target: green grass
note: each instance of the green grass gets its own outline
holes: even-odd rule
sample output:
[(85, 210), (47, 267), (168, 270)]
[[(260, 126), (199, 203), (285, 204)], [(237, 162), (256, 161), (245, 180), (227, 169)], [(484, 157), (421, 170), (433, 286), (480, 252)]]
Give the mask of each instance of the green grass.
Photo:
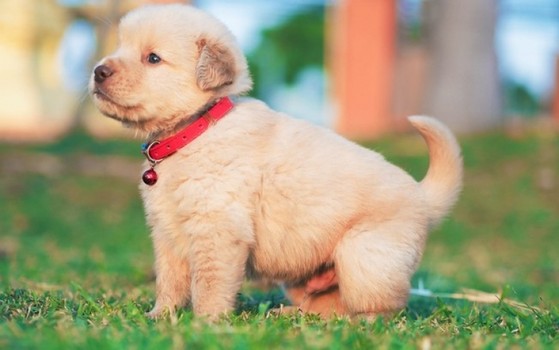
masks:
[[(267, 309), (285, 302), (278, 290), (260, 291), (248, 285), (238, 297), (238, 311), (214, 325), (195, 319), (189, 310), (182, 310), (173, 318), (154, 322), (144, 316), (154, 302), (151, 244), (135, 182), (120, 178), (98, 177), (73, 168), (73, 163), (83, 155), (120, 156), (130, 162), (140, 162), (139, 142), (93, 140), (82, 134), (74, 134), (52, 145), (2, 145), (0, 153), (0, 236), (0, 349), (60, 349), (64, 348), (127, 349), (201, 348), (216, 349), (306, 348), (337, 349), (465, 348), (501, 349), (516, 348), (541, 349), (558, 347), (559, 307), (559, 137), (550, 133), (528, 132), (513, 139), (501, 133), (464, 138), (462, 142), (466, 167), (465, 189), (453, 213), (430, 237), (422, 264), (413, 281), (414, 287), (420, 284), (437, 293), (452, 293), (467, 288), (498, 294), (525, 304), (528, 308), (518, 308), (503, 302), (489, 304), (443, 298), (412, 297), (407, 308), (395, 316), (367, 323), (340, 319), (324, 322), (313, 316), (266, 316)], [(420, 179), (427, 168), (426, 148), (418, 137), (397, 136), (370, 145)], [(31, 155), (54, 155), (66, 163), (63, 172), (35, 173), (16, 167), (13, 154), (22, 159)]]

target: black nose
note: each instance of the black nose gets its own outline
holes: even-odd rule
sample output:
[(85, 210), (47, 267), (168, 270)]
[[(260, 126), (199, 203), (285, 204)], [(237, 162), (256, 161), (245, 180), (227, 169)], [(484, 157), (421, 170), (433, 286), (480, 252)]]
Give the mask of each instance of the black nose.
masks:
[(100, 83), (102, 83), (114, 73), (112, 69), (109, 67), (105, 65), (100, 65), (94, 68), (94, 78), (95, 82)]

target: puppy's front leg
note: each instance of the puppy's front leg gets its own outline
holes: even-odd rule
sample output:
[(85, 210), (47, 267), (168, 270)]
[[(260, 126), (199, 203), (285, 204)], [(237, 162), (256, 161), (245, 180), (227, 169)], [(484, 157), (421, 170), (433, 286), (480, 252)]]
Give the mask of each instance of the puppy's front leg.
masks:
[(154, 308), (146, 315), (151, 318), (157, 318), (161, 316), (166, 312), (174, 312), (176, 307), (184, 306), (190, 298), (190, 270), (187, 258), (178, 256), (175, 250), (171, 249), (168, 242), (159, 240), (155, 237), (154, 241), (155, 255), (156, 285), (156, 302)]
[(245, 278), (245, 270), (249, 249), (249, 244), (239, 238), (230, 230), (222, 228), (216, 231), (206, 233), (193, 239), (192, 244), (191, 257), (192, 279), (191, 283), (193, 312), (198, 316), (205, 316), (214, 321), (222, 314), (232, 311), (234, 307), (237, 294)]

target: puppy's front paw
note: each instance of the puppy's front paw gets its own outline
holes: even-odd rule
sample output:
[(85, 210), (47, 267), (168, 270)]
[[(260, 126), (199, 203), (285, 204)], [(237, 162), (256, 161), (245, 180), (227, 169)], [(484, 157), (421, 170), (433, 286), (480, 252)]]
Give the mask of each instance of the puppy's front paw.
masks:
[(154, 320), (164, 318), (170, 316), (174, 313), (174, 308), (173, 308), (166, 306), (160, 306), (156, 305), (152, 310), (146, 313), (145, 312), (146, 318), (147, 317)]

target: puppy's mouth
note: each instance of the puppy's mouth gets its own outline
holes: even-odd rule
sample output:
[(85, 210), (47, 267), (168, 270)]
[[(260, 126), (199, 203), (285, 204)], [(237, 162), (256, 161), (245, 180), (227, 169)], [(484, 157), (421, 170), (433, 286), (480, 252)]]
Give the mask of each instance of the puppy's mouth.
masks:
[(98, 106), (101, 111), (109, 117), (117, 120), (123, 122), (129, 122), (129, 118), (125, 117), (129, 112), (137, 111), (139, 108), (138, 106), (121, 104), (116, 102), (110, 95), (98, 86), (95, 86), (92, 92), (92, 94), (95, 100), (102, 103), (105, 103), (113, 107), (111, 110), (115, 110), (120, 111), (118, 114), (110, 113), (102, 108), (102, 106)]
[(125, 108), (127, 106), (124, 106), (115, 102), (107, 93), (97, 86), (95, 86), (92, 92), (93, 96), (97, 99), (106, 102), (108, 102), (119, 107)]
[(114, 98), (112, 97), (100, 87), (95, 85), (91, 93), (97, 103), (97, 106), (102, 113), (106, 116), (117, 121), (121, 122), (124, 126), (135, 129), (148, 132), (154, 128), (155, 118), (144, 117), (145, 111), (141, 105), (128, 105), (115, 102)]

